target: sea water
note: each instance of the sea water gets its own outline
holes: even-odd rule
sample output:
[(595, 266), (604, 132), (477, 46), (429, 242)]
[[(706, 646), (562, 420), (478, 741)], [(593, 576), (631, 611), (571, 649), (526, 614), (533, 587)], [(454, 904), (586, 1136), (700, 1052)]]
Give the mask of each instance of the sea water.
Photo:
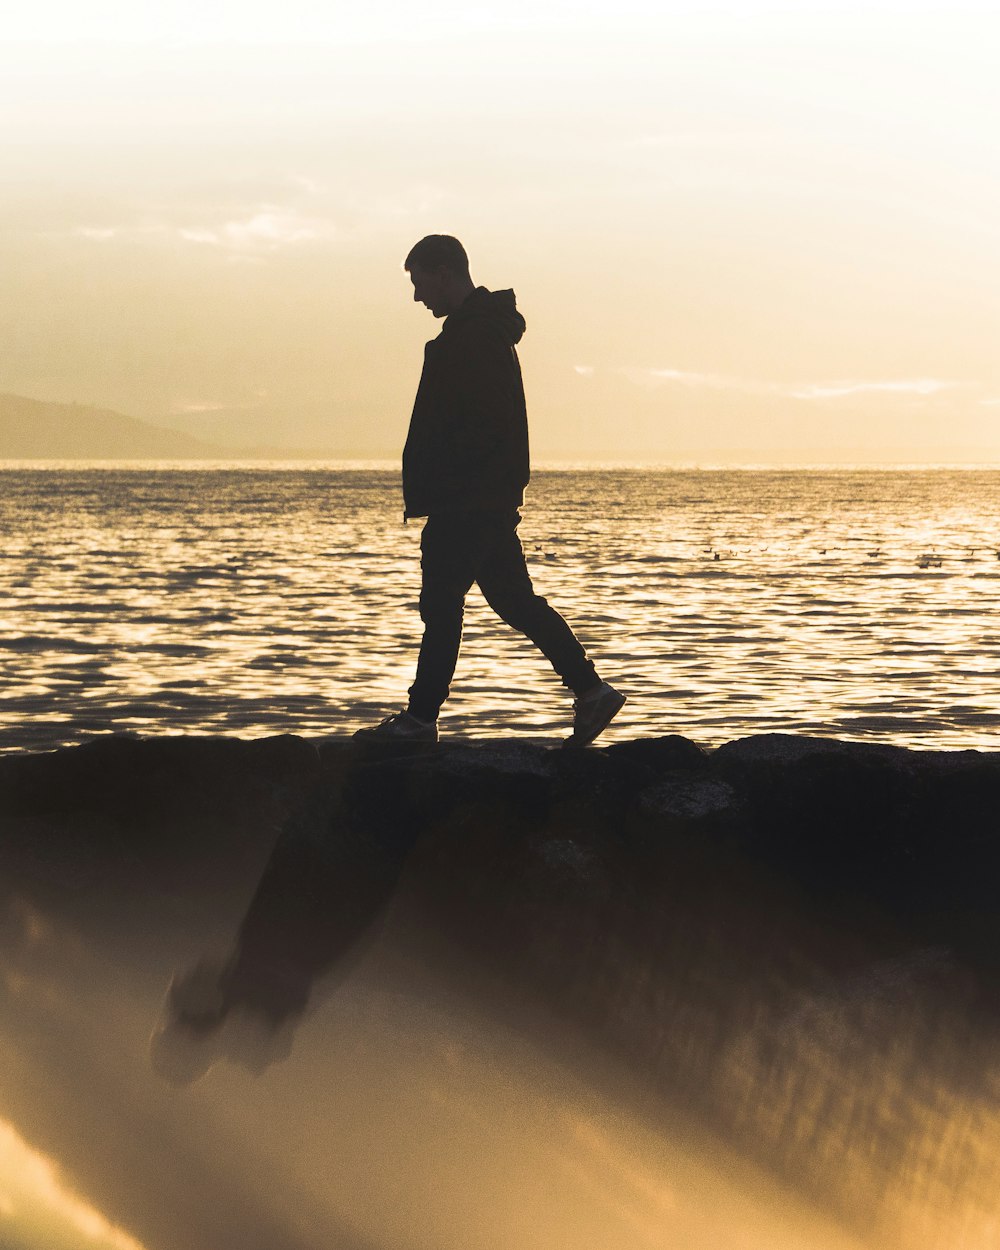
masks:
[[(519, 528), (536, 588), (568, 619), (606, 678), (628, 693), (628, 705), (601, 741), (680, 733), (706, 746), (764, 731), (817, 734), (935, 749), (995, 749), (1000, 729), (1000, 631), (995, 610), (1000, 577), (1000, 470), (689, 470), (634, 468), (536, 469)], [(0, 749), (50, 749), (104, 734), (346, 735), (405, 705), (421, 630), (418, 612), (420, 521), (404, 525), (397, 467), (324, 464), (10, 464), (0, 465), (0, 667)], [(475, 590), (468, 599), (462, 655), (441, 724), (447, 734), (559, 739), (571, 721), (571, 697), (533, 646), (497, 619)]]

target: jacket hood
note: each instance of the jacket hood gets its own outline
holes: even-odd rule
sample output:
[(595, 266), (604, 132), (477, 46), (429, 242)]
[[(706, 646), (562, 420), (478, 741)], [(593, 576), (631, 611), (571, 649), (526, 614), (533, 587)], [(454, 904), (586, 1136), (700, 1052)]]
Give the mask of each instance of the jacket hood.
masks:
[(516, 307), (515, 292), (511, 289), (490, 292), (486, 287), (477, 287), (456, 311), (450, 315), (447, 321), (457, 321), (475, 318), (486, 318), (512, 346), (517, 344), (523, 336), (526, 326), (525, 320)]

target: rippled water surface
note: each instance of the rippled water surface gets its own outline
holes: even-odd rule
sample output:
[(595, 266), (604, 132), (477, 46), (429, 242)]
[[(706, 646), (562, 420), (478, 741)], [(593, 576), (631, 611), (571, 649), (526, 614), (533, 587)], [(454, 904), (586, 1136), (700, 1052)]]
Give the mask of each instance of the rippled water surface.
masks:
[[(936, 748), (995, 748), (1000, 730), (1000, 628), (995, 611), (1000, 572), (1000, 471), (656, 471), (638, 470), (536, 471), (520, 530), (537, 587), (569, 619), (606, 677), (626, 690), (630, 701), (604, 741), (678, 732), (708, 746), (760, 731), (804, 732)], [(330, 467), (26, 467), (0, 468), (3, 550), (0, 562), (0, 748), (46, 749), (108, 732), (332, 735), (350, 732), (404, 705), (421, 628), (417, 612), (420, 522), (403, 528), (397, 471)], [(441, 729), (450, 733), (561, 738), (569, 727), (570, 699), (539, 653), (495, 618), (474, 590), (469, 600), (463, 654)]]

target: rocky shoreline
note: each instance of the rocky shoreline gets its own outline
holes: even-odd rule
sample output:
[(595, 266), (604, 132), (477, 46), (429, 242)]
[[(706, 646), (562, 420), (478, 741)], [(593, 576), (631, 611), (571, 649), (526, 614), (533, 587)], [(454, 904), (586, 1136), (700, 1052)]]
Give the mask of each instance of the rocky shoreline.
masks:
[(926, 751), (771, 734), (743, 739), (709, 752), (676, 735), (581, 750), (553, 750), (521, 740), (444, 742), (432, 747), (371, 747), (344, 740), (105, 739), (65, 751), (0, 759), (0, 867), (19, 894), (85, 924), (129, 927), (210, 906), (213, 894), (236, 881), (249, 904), (241, 916), (223, 918), (234, 938), (225, 1012), (254, 1011), (273, 1028), (292, 1026), (319, 993), (346, 975), (374, 924), (395, 908), (426, 959), (461, 951), (462, 977), (481, 993), (541, 1004), (627, 1071), (651, 1099), (682, 1105), (802, 1192), (882, 1244), (937, 1245), (960, 1232), (972, 1240), (996, 1218), (996, 1040), (1000, 983), (1000, 753)]

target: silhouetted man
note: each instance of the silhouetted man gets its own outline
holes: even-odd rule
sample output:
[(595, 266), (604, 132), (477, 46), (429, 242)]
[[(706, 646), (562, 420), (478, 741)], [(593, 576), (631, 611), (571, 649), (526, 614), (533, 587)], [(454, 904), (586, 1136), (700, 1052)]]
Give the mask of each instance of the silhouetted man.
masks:
[(573, 732), (567, 743), (584, 746), (599, 735), (625, 703), (625, 696), (601, 680), (569, 626), (544, 598), (535, 594), (517, 533), (525, 486), (529, 479), (528, 426), (521, 373), (515, 346), (526, 329), (512, 290), (492, 292), (473, 283), (464, 246), (452, 236), (429, 235), (415, 245), (403, 263), (413, 285), (414, 299), (445, 321), (439, 336), (426, 344), (425, 359), (402, 459), (405, 517), (427, 517), (421, 540), (422, 585), (419, 603), (424, 632), (408, 707), (359, 735), (437, 741), (437, 715), (447, 697), (460, 649), (465, 596), (475, 582), (497, 615), (537, 645), (575, 697)]

